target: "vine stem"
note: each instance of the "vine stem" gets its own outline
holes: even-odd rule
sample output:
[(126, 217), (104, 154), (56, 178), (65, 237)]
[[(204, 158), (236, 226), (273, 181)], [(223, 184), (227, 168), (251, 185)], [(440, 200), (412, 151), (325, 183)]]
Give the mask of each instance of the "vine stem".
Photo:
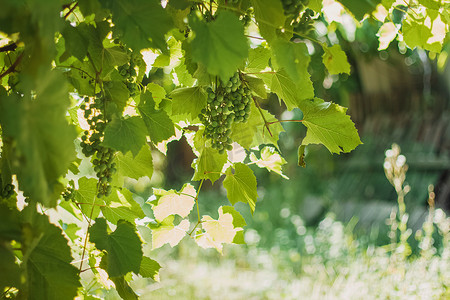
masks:
[(10, 73), (14, 72), (15, 70), (15, 69), (22, 59), (24, 54), (23, 51), (17, 58), (14, 62), (6, 71), (1, 74), (0, 75), (0, 79), (1, 79)]
[(202, 179), (199, 185), (199, 187), (197, 191), (197, 194), (195, 198), (197, 208), (198, 218), (198, 223), (202, 222), (200, 220), (200, 216), (199, 207), (198, 198), (202, 185), (204, 181), (204, 179)]
[(269, 122), (266, 124), (270, 125), (278, 123), (287, 122), (296, 122), (301, 123), (305, 120), (276, 120), (278, 121)]
[[(201, 222), (199, 208), (198, 197), (202, 186), (204, 181), (204, 179), (202, 179), (197, 190), (197, 193), (195, 197), (195, 200), (197, 208), (198, 219), (197, 223), (193, 228), (188, 234), (190, 237), (192, 234)], [(190, 194), (189, 196), (191, 196)]]
[(255, 98), (256, 97), (252, 97), (255, 104), (255, 105), (260, 113), (262, 118), (264, 122), (264, 124), (269, 133), (272, 138), (273, 136), (270, 130), (269, 126), (269, 122), (267, 122), (266, 118), (265, 118), (263, 113), (259, 105), (259, 104)]
[(92, 79), (96, 79), (94, 77), (89, 74), (89, 73), (82, 69), (77, 67), (71, 66), (67, 66), (59, 65), (55, 67), (60, 68), (74, 69), (78, 70), (82, 72), (88, 76)]
[(83, 250), (80, 263), (79, 272), (81, 272), (83, 264), (85, 254), (87, 245), (87, 242), (89, 234), (89, 230), (91, 225), (93, 212), (94, 211), (95, 203), (97, 196), (98, 195), (94, 195), (94, 197), (91, 210), (90, 213), (90, 215), (88, 219), (88, 224), (84, 243)]

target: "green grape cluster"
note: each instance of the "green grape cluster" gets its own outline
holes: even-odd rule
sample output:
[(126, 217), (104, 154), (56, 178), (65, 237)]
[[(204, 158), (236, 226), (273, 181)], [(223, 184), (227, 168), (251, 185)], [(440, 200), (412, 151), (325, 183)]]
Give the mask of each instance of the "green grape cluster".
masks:
[(292, 15), (296, 16), (299, 15), (300, 11), (302, 11), (307, 4), (308, 4), (309, 0), (281, 0), (282, 5), (284, 10), (284, 14), (287, 15)]
[(66, 201), (72, 201), (74, 198), (74, 188), (72, 186), (68, 186), (70, 187), (67, 187), (65, 191), (62, 194), (63, 199)]
[(316, 14), (310, 9), (306, 9), (302, 14), (301, 19), (293, 23), (293, 28), (295, 32), (301, 34), (305, 35), (307, 34), (314, 29), (314, 21), (313, 16)]
[(99, 198), (110, 195), (112, 189), (110, 185), (109, 185), (112, 180), (112, 176), (116, 171), (116, 164), (113, 162), (114, 158), (114, 150), (101, 145), (104, 135), (104, 130), (106, 126), (106, 119), (102, 113), (102, 107), (104, 107), (104, 98), (102, 95), (98, 95), (92, 103), (88, 97), (85, 98), (85, 102), (79, 107), (84, 110), (84, 116), (88, 122), (90, 129), (85, 131), (81, 138), (82, 140), (81, 145), (83, 154), (88, 157), (93, 156), (92, 162), (98, 179), (98, 192), (97, 197)]
[(251, 8), (247, 9), (244, 15), (242, 15), (241, 20), (242, 24), (243, 22), (244, 27), (246, 27), (250, 24), (252, 15), (253, 13), (253, 8), (249, 7)]
[(246, 84), (241, 78), (238, 71), (226, 82), (218, 82), (215, 92), (211, 87), (207, 88), (208, 97), (206, 107), (201, 112), (199, 117), (205, 128), (204, 134), (206, 138), (211, 139), (213, 148), (219, 150), (219, 153), (224, 153), (224, 151), (233, 149), (231, 145), (232, 141), (230, 137), (231, 133), (231, 127), (233, 123), (244, 122), (249, 119), (250, 105), (252, 98), (251, 91)]
[(5, 198), (5, 199), (10, 197), (15, 194), (14, 188), (16, 187), (12, 184), (6, 184), (1, 192), (1, 197)]
[(124, 82), (128, 89), (131, 97), (135, 96), (139, 91), (138, 88), (137, 77), (137, 73), (135, 68), (137, 59), (135, 56), (135, 54), (130, 52), (128, 53), (130, 57), (130, 58), (129, 62), (123, 65), (118, 67), (119, 74), (124, 78)]

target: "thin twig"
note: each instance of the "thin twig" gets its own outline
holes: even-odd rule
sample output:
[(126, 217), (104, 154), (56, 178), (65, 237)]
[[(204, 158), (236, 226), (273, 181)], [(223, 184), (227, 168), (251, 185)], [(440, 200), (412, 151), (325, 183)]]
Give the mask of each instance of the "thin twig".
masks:
[(10, 73), (14, 72), (16, 68), (22, 59), (24, 54), (25, 53), (21, 53), (14, 62), (6, 71), (1, 74), (0, 75), (0, 79), (1, 79)]
[(0, 52), (14, 51), (17, 47), (18, 47), (16, 43), (13, 43), (0, 47)]
[(78, 8), (78, 2), (76, 2), (74, 6), (71, 8), (70, 9), (65, 15), (64, 18), (65, 21), (69, 15), (74, 11), (77, 6)]

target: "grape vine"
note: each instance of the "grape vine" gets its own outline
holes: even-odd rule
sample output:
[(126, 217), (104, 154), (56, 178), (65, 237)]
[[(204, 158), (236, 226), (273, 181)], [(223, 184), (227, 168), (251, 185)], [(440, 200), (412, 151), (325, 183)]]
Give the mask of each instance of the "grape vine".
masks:
[[(337, 20), (328, 23), (328, 1), (280, 0), (162, 1), (126, 0), (71, 1), (48, 1), (43, 5), (25, 1), (2, 1), (0, 17), (0, 200), (0, 270), (8, 270), (6, 280), (0, 275), (0, 295), (11, 298), (72, 299), (78, 296), (109, 298), (118, 296), (110, 291), (113, 285), (124, 300), (138, 297), (128, 284), (136, 277), (157, 279), (160, 265), (149, 257), (144, 244), (151, 244), (153, 249), (168, 244), (174, 248), (184, 237), (191, 238), (202, 248), (214, 248), (221, 252), (224, 244), (243, 243), (244, 218), (233, 206), (242, 201), (252, 213), (257, 209), (257, 180), (250, 166), (264, 168), (285, 177), (281, 167), (285, 162), (280, 153), (260, 147), (262, 153), (249, 157), (231, 157), (233, 147), (242, 147), (249, 153), (263, 144), (277, 149), (283, 122), (292, 122), (307, 129), (305, 136), (298, 144), (299, 163), (304, 166), (307, 159), (305, 148), (312, 144), (321, 144), (332, 153), (350, 152), (361, 143), (356, 127), (342, 106), (319, 98), (312, 81), (329, 75), (350, 74), (351, 68), (339, 34), (332, 42), (314, 31), (314, 22), (321, 22), (324, 28), (335, 29)], [(445, 35), (434, 35), (443, 28), (448, 32), (448, 16), (428, 2), (416, 5), (421, 9), (403, 8), (404, 17), (392, 24), (395, 9), (382, 1), (388, 16), (379, 23), (393, 31), (379, 30), (381, 47), (387, 47), (395, 37), (412, 50), (417, 47), (436, 53), (442, 52)], [(163, 190), (151, 178), (162, 177), (157, 152), (167, 154), (167, 143), (185, 136), (196, 157), (192, 164), (195, 176), (179, 190)], [(231, 205), (217, 207), (218, 219), (201, 213), (199, 195), (206, 181), (217, 182), (219, 178)], [(142, 200), (131, 192), (130, 183), (143, 177), (154, 186), (152, 198)], [(261, 102), (270, 107), (302, 110), (303, 120), (278, 120)], [(366, 3), (348, 6), (344, 8), (358, 20), (373, 16), (374, 7)], [(150, 230), (152, 235), (142, 235), (137, 228)], [(312, 60), (317, 68), (311, 77)]]

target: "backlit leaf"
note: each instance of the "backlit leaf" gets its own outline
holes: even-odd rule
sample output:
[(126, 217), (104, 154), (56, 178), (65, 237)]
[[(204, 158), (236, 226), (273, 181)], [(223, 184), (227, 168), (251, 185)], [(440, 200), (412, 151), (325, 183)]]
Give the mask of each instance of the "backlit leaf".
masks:
[(349, 152), (357, 147), (361, 142), (357, 131), (354, 124), (346, 113), (347, 109), (331, 102), (326, 102), (318, 97), (313, 100), (304, 101), (300, 107), (304, 115), (303, 120), (303, 124), (308, 128), (306, 136), (303, 140), (302, 145), (317, 144), (323, 144), (332, 153)]

